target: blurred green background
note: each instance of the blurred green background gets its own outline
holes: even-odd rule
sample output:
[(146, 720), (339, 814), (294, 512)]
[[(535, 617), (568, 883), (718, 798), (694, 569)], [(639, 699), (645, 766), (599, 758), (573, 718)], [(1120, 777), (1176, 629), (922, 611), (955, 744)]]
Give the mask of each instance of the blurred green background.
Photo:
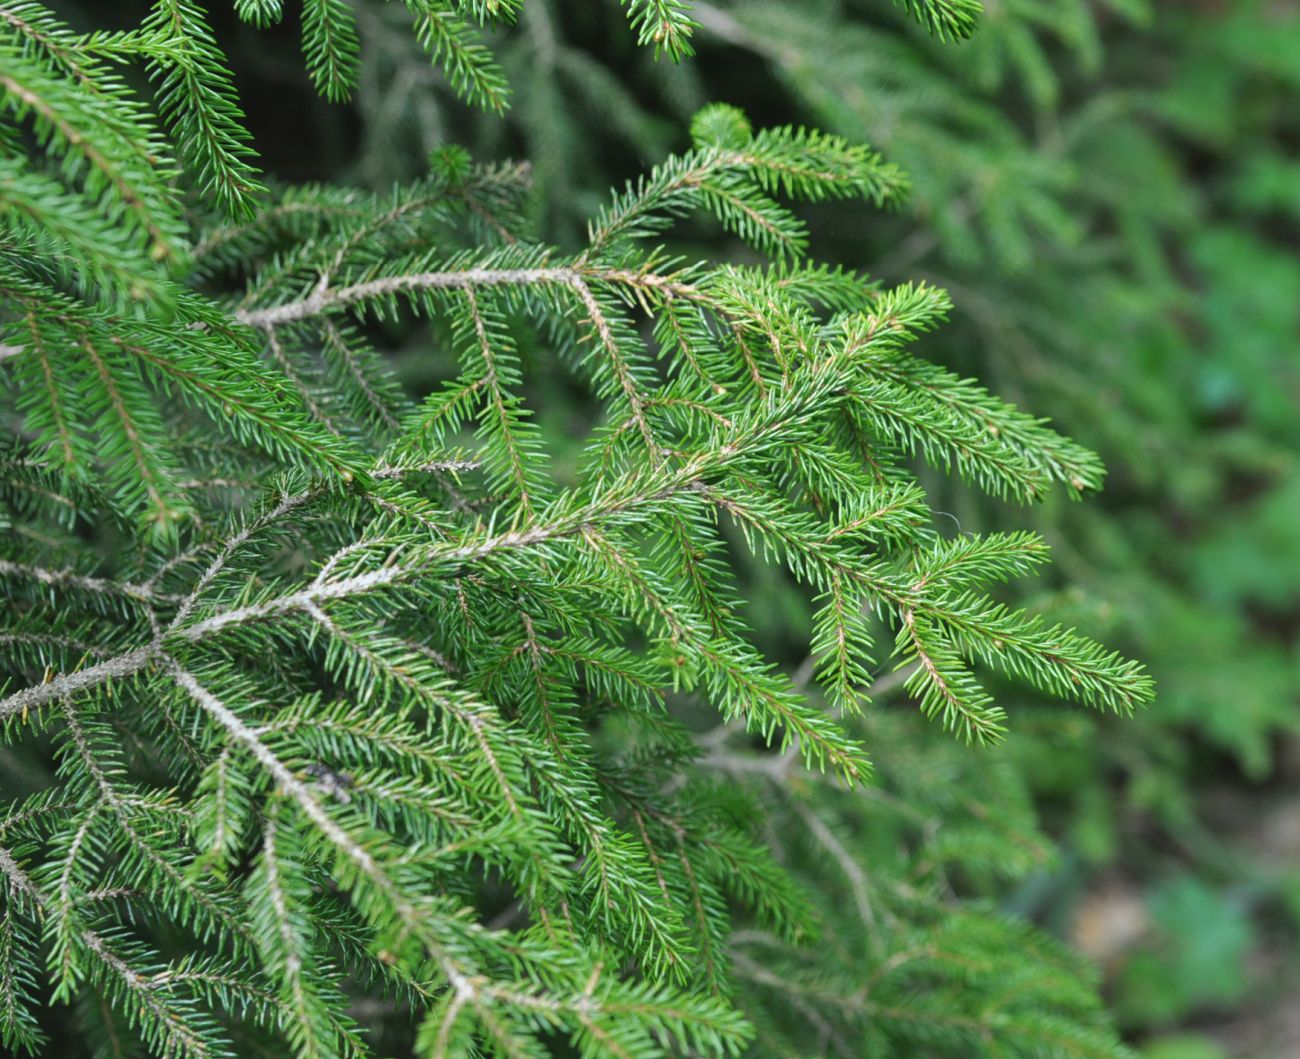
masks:
[[(527, 0), (518, 25), (494, 38), (515, 90), (504, 118), (472, 113), (457, 103), (412, 43), (399, 5), (357, 0), (365, 59), (362, 89), (347, 107), (318, 102), (298, 61), (296, 23), (256, 32), (236, 20), (229, 0), (208, 4), (231, 61), (267, 172), (278, 180), (344, 179), (377, 189), (422, 172), (429, 150), (457, 141), (481, 158), (526, 157), (534, 166), (537, 220), (549, 238), (573, 246), (607, 191), (685, 143), (690, 114), (714, 99), (742, 106), (756, 126), (806, 122), (872, 144), (911, 175), (910, 200), (892, 215), (831, 203), (809, 214), (817, 257), (859, 268), (887, 283), (923, 277), (949, 289), (957, 307), (952, 323), (926, 343), (925, 355), (975, 377), (1101, 453), (1110, 471), (1105, 492), (1078, 504), (1056, 497), (1033, 509), (1007, 510), (932, 474), (926, 486), (963, 530), (1029, 525), (1048, 535), (1057, 563), (1028, 593), (1032, 603), (1146, 661), (1159, 682), (1159, 702), (1136, 721), (1096, 717), (1002, 687), (1014, 734), (995, 754), (1016, 768), (1059, 852), (995, 891), (1009, 908), (1045, 923), (1098, 961), (1120, 1026), (1149, 1059), (1300, 1056), (1300, 250), (1300, 1), (1286, 0), (989, 0), (976, 38), (960, 44), (932, 41), (887, 0), (716, 0), (695, 4), (697, 56), (676, 67), (637, 48), (614, 0)], [(748, 615), (766, 649), (796, 665), (783, 631), (809, 619), (803, 595), (753, 570)], [(398, 364), (406, 382), (421, 393), (445, 370), (418, 332)], [(138, 22), (141, 3), (65, 5), (74, 23)], [(692, 235), (711, 256), (747, 256), (724, 232), (697, 226)]]

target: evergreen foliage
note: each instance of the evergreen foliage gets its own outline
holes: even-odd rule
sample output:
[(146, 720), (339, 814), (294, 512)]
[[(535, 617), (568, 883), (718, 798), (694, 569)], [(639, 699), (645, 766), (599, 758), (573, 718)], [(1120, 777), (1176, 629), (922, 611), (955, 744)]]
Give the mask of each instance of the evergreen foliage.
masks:
[[(1250, 923), (1253, 959), (1234, 964), (1241, 946), (1210, 947), (1205, 915), (1182, 917), (1178, 931), (1155, 930), (1130, 963), (1116, 956), (1113, 997), (1132, 1034), (1232, 1000), (1285, 988), (1255, 968), (1262, 950), (1295, 936), (1295, 858), (1262, 859), (1240, 820), (1212, 833), (1223, 793), (1269, 803), (1286, 784), (1300, 688), (1300, 563), (1292, 530), (1300, 500), (1300, 418), (1296, 417), (1297, 161), (1300, 11), (1269, 0), (1193, 3), (1176, 0), (1011, 0), (987, 5), (968, 41), (938, 44), (897, 10), (873, 0), (705, 1), (694, 4), (696, 61), (669, 68), (622, 48), (622, 24), (567, 0), (535, 0), (501, 54), (518, 92), (510, 135), (528, 144), (544, 227), (561, 244), (578, 239), (586, 205), (637, 158), (658, 158), (692, 108), (712, 97), (870, 143), (907, 173), (911, 190), (901, 209), (870, 217), (840, 206), (806, 212), (819, 258), (865, 269), (888, 284), (923, 278), (954, 293), (955, 313), (932, 348), (934, 359), (1055, 420), (1102, 457), (1109, 473), (1104, 495), (1082, 506), (1051, 496), (1025, 515), (985, 501), (950, 478), (927, 476), (931, 504), (969, 529), (1034, 529), (1051, 541), (1064, 576), (1010, 586), (1006, 595), (1098, 632), (1148, 663), (1161, 688), (1161, 706), (1133, 724), (1072, 717), (1005, 684), (990, 689), (1019, 716), (1013, 751), (1071, 869), (1025, 881), (1026, 906), (1064, 928), (1086, 895), (1122, 876), (1157, 920), (1167, 885), (1192, 882), (1224, 919), (1223, 937)], [(488, 150), (501, 150), (500, 123), (462, 122), (453, 107), (427, 101), (417, 111), (377, 84), (360, 109), (366, 144), (389, 144), (356, 167), (357, 180), (380, 181), (411, 171), (422, 144), (453, 130)], [(795, 665), (788, 623), (812, 619), (805, 601), (759, 567), (741, 566), (757, 640)], [(707, 255), (740, 252), (723, 232), (702, 227), (691, 244)], [(376, 29), (392, 78), (412, 69), (391, 35)], [(618, 147), (587, 135), (598, 121)], [(1201, 974), (1189, 970), (1190, 952), (1206, 953)]]
[[(1096, 489), (1098, 458), (969, 380), (919, 356), (952, 306), (930, 282), (883, 284), (809, 258), (810, 233), (791, 203), (896, 203), (908, 187), (896, 165), (851, 139), (790, 125), (754, 131), (740, 110), (715, 104), (694, 116), (690, 149), (670, 155), (594, 209), (579, 247), (538, 237), (526, 165), (476, 164), (458, 147), (436, 151), (423, 174), (382, 193), (327, 183), (266, 190), (218, 40), (197, 3), (159, 0), (137, 30), (80, 34), (32, 0), (0, 3), (0, 328), (10, 438), (1, 457), (5, 765), (0, 1039), (15, 1052), (186, 1056), (807, 1054), (938, 1055), (1124, 1055), (1077, 960), (977, 895), (1048, 854), (1017, 771), (960, 744), (996, 744), (1011, 721), (986, 687), (990, 675), (1122, 715), (1151, 698), (1141, 667), (1000, 595), (1048, 557), (1038, 533), (948, 534), (925, 485), (946, 478), (1021, 504)], [(508, 105), (506, 76), (479, 31), (529, 16), (532, 5), (407, 0), (410, 37), (460, 98), (491, 111)], [(365, 56), (349, 4), (304, 5), (302, 51), (313, 86), (330, 101), (364, 90)], [(788, 673), (758, 647), (742, 599), (757, 567), (814, 610), (791, 630), (808, 664)], [(694, 9), (675, 2), (627, 4), (639, 43), (683, 61), (693, 49)], [(417, 402), (387, 368), (385, 342), (417, 321), (444, 377)], [(973, 4), (917, 0), (903, 6), (939, 37), (968, 35)], [(748, 247), (743, 257), (701, 256), (680, 231), (703, 216)], [(240, 18), (264, 26), (285, 16), (278, 3), (236, 2)], [(548, 406), (543, 382), (581, 396)], [(125, 62), (147, 74), (147, 89), (115, 71)]]

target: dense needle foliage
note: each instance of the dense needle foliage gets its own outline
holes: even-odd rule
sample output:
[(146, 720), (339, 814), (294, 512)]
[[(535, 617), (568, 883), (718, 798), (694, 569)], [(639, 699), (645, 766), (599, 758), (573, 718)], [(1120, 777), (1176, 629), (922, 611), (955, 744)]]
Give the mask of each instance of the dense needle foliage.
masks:
[[(950, 479), (1021, 505), (1100, 486), (1096, 456), (923, 354), (952, 307), (942, 288), (921, 281), (889, 285), (813, 260), (799, 202), (865, 215), (906, 195), (907, 174), (856, 140), (793, 125), (754, 128), (737, 108), (708, 105), (690, 122), (690, 144), (603, 200), (574, 247), (539, 238), (527, 164), (476, 164), (458, 147), (434, 151), (423, 172), (382, 193), (331, 183), (267, 189), (221, 48), (199, 4), (159, 0), (136, 29), (82, 34), (42, 3), (0, 2), (0, 319), (8, 441), (1, 456), (5, 808), (0, 820), (0, 1040), (19, 1053), (192, 1056), (797, 1054), (1123, 1055), (1076, 958), (977, 895), (1048, 854), (1011, 761), (963, 744), (996, 745), (1015, 722), (984, 687), (986, 674), (1122, 715), (1151, 698), (1142, 669), (1066, 626), (1006, 603), (1001, 588), (1047, 561), (1044, 538), (1029, 531), (957, 533), (925, 484)], [(411, 0), (383, 6), (459, 97), (480, 109), (506, 108), (510, 85), (480, 31), (528, 15), (528, 4)], [(306, 2), (301, 47), (312, 85), (330, 101), (364, 87), (367, 56), (348, 3)], [(755, 568), (781, 580), (813, 613), (785, 630), (808, 662), (788, 673), (756, 647), (743, 594)], [(646, 51), (689, 63), (696, 22), (676, 0), (643, 0), (624, 12)], [(441, 381), (414, 401), (390, 374), (384, 344), (417, 326)], [(940, 39), (969, 36), (977, 6), (964, 0), (913, 0), (902, 7)], [(679, 231), (705, 217), (747, 247), (743, 255), (703, 257)], [(276, 0), (233, 5), (254, 26), (283, 17)]]
[[(1010, 587), (1009, 595), (1097, 633), (1151, 665), (1162, 703), (1132, 723), (1067, 713), (1015, 686), (995, 688), (1018, 719), (1010, 746), (1064, 859), (1035, 869), (1010, 900), (1096, 941), (1090, 910), (1137, 911), (1141, 935), (1097, 946), (1114, 977), (1112, 998), (1131, 1033), (1199, 1014), (1212, 1019), (1245, 1014), (1236, 1005), (1294, 1005), (1271, 960), (1296, 961), (1296, 848), (1283, 841), (1297, 785), (1294, 742), (1300, 703), (1300, 555), (1293, 530), (1300, 507), (1298, 314), (1300, 9), (1274, 0), (1010, 0), (986, 6), (970, 39), (936, 42), (898, 6), (870, 0), (699, 0), (693, 61), (669, 67), (627, 47), (620, 13), (571, 0), (534, 0), (500, 50), (516, 94), (504, 122), (466, 120), (382, 17), (366, 22), (384, 75), (363, 80), (356, 110), (364, 150), (350, 172), (372, 186), (408, 172), (449, 129), (486, 152), (525, 142), (543, 204), (536, 216), (556, 240), (578, 240), (587, 204), (640, 160), (660, 158), (696, 105), (714, 98), (870, 143), (906, 172), (911, 186), (902, 208), (882, 215), (835, 204), (807, 211), (818, 256), (894, 283), (922, 278), (952, 292), (956, 312), (927, 353), (1021, 405), (1050, 416), (1105, 460), (1106, 491), (1083, 506), (1053, 495), (1026, 512), (983, 501), (950, 478), (926, 478), (931, 503), (969, 529), (1034, 528), (1053, 543), (1056, 575)], [(802, 598), (752, 566), (743, 571), (757, 639), (793, 667), (801, 657), (784, 630), (808, 616)], [(350, 129), (336, 110), (321, 120), (315, 152), (329, 158)], [(740, 253), (721, 231), (693, 232), (704, 254)], [(1289, 1037), (1236, 1049), (1262, 1058), (1295, 1050)], [(1255, 1036), (1260, 1021), (1253, 1009), (1230, 1034)], [(846, 848), (867, 868), (869, 852), (851, 841)], [(395, 86), (415, 83), (428, 91), (404, 98)], [(421, 362), (412, 350), (403, 367), (414, 378)]]

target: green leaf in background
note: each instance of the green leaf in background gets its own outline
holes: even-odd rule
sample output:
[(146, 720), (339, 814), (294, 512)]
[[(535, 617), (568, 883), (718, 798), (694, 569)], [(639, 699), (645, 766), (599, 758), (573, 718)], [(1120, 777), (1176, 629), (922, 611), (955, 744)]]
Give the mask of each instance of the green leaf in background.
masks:
[(1148, 897), (1154, 935), (1128, 960), (1116, 985), (1117, 1006), (1123, 1018), (1145, 1025), (1169, 1025), (1193, 1010), (1231, 1004), (1241, 999), (1252, 984), (1246, 960), (1254, 939), (1254, 929), (1241, 901), (1190, 876), (1173, 879)]
[(1187, 1035), (1161, 1037), (1143, 1047), (1141, 1054), (1143, 1059), (1229, 1059), (1228, 1053), (1212, 1041), (1204, 1037)]

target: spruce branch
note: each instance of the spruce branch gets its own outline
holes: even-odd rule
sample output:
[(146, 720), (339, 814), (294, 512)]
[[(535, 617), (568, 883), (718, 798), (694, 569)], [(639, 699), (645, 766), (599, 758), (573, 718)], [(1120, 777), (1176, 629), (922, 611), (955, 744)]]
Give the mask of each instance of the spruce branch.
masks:
[[(799, 126), (755, 130), (734, 107), (707, 107), (691, 125), (692, 145), (611, 194), (571, 253), (536, 239), (526, 164), (475, 165), (459, 147), (438, 149), (424, 174), (382, 194), (330, 184), (262, 188), (230, 70), (200, 4), (156, 0), (141, 27), (76, 35), (34, 0), (0, 5), (0, 228), (0, 365), (15, 444), (0, 454), (2, 732), (14, 769), (0, 811), (0, 1042), (9, 1049), (43, 1048), (38, 1006), (71, 1002), (77, 1047), (108, 1031), (148, 1055), (364, 1056), (397, 1040), (427, 1055), (732, 1055), (800, 1026), (797, 1049), (896, 1051), (894, 1038), (953, 1055), (953, 1042), (1116, 1054), (1069, 968), (1034, 939), (947, 893), (947, 871), (999, 874), (1042, 853), (1022, 791), (1000, 760), (956, 744), (995, 742), (1010, 721), (981, 681), (986, 669), (1096, 707), (1128, 712), (1152, 694), (1142, 668), (1074, 631), (996, 600), (993, 586), (1034, 573), (1048, 552), (1032, 533), (945, 536), (926, 485), (950, 472), (998, 498), (1040, 500), (1056, 483), (1077, 494), (1101, 484), (1096, 457), (923, 355), (950, 304), (936, 287), (882, 285), (813, 260), (798, 202), (897, 202), (909, 184), (873, 149)], [(408, 0), (395, 11), (461, 98), (501, 111), (508, 89), (486, 33), (533, 9), (513, 0)], [(382, 16), (332, 0), (309, 0), (301, 39), (309, 79), (324, 97), (371, 105), (370, 32)], [(694, 28), (732, 22), (706, 5), (635, 1), (626, 11), (641, 42), (685, 58)], [(743, 605), (757, 583), (778, 585), (807, 662), (789, 674), (763, 652)], [(677, 223), (697, 213), (749, 245), (745, 264), (674, 255)], [(444, 379), (418, 404), (388, 365), (393, 338), (414, 333), (412, 377)], [(908, 3), (941, 36), (967, 32), (971, 3)], [(237, 15), (258, 27), (284, 17), (279, 0), (236, 0)], [(154, 90), (138, 96), (121, 64), (142, 65)], [(552, 33), (556, 69), (583, 76)], [(521, 33), (501, 50), (507, 69), (520, 65)], [(880, 708), (890, 693), (920, 709)], [(913, 455), (939, 470), (919, 479)]]

